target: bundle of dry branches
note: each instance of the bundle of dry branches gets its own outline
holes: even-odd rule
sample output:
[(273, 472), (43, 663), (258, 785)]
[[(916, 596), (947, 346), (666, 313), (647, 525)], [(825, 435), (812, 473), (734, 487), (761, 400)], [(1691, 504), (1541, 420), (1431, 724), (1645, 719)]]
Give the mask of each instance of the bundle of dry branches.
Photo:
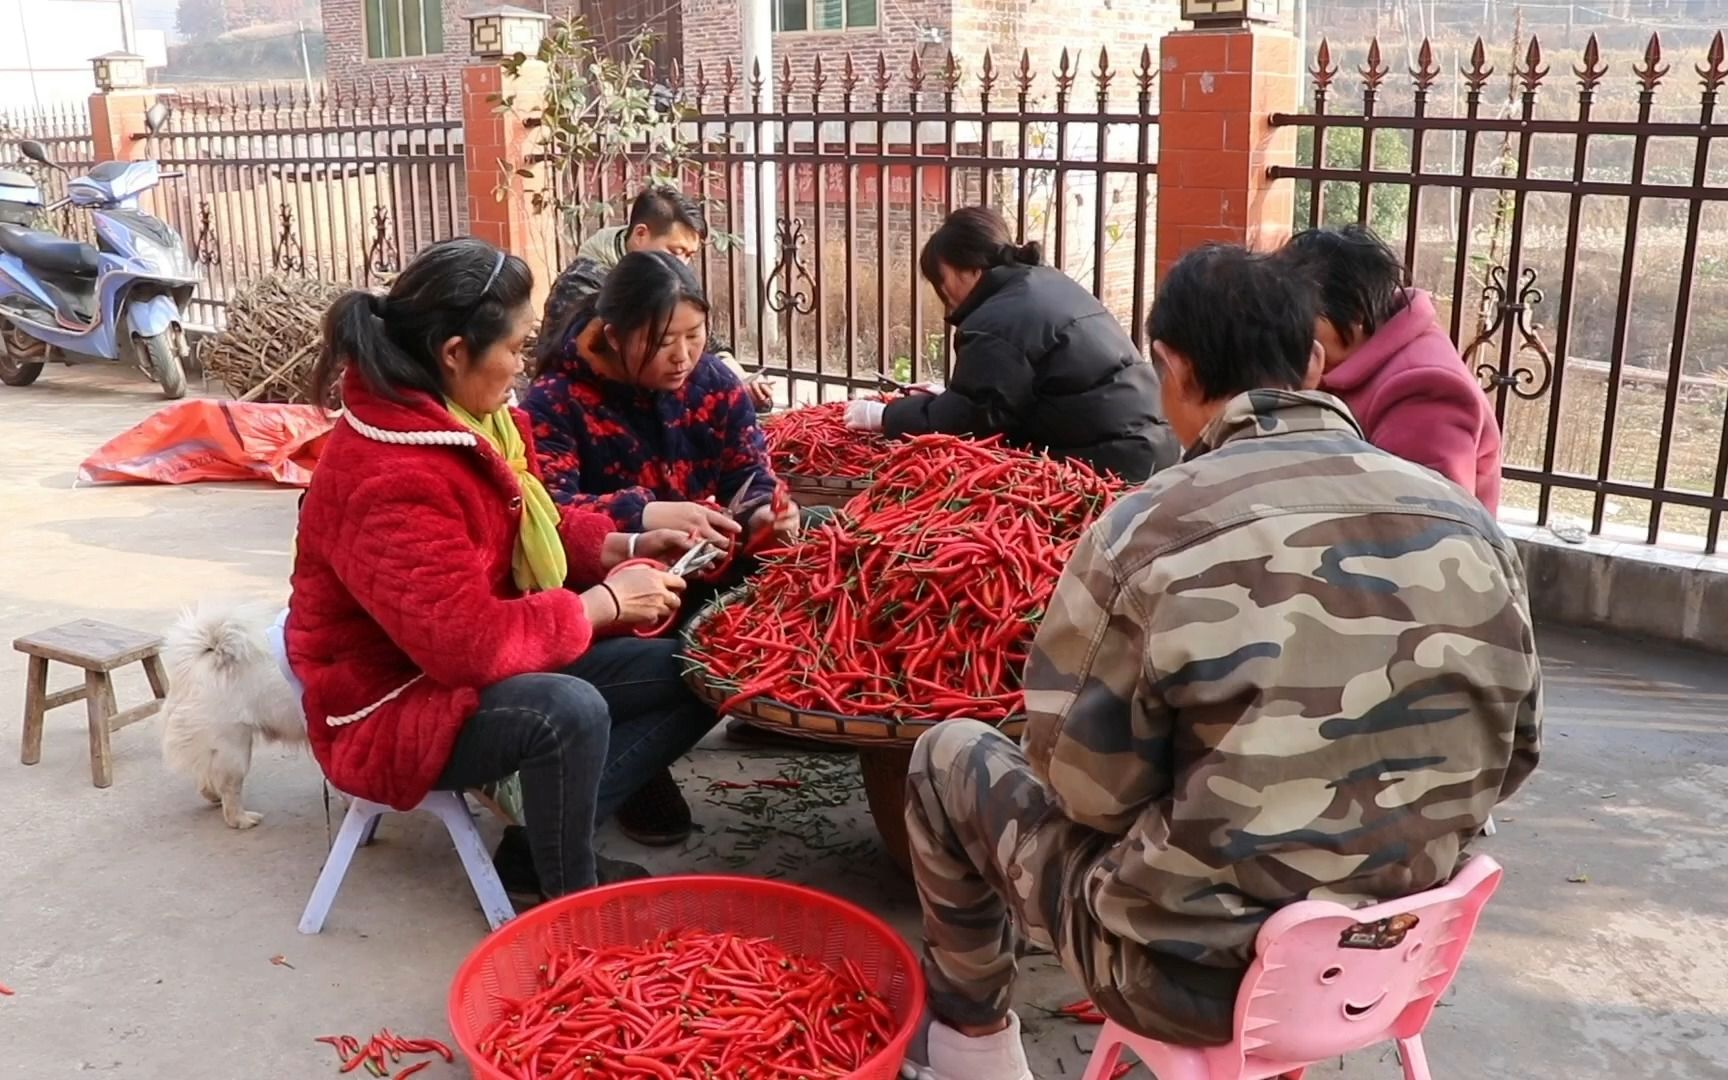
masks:
[(227, 309), (227, 328), (204, 343), (199, 354), (206, 373), (218, 377), (237, 400), (310, 404), (307, 388), (320, 348), (322, 319), (328, 306), (351, 286), (272, 273), (249, 284), (232, 296)]

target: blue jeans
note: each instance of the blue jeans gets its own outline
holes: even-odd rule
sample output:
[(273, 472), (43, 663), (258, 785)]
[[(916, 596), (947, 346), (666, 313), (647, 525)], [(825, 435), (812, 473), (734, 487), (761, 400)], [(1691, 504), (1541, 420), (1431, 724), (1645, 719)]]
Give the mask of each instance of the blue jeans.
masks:
[(677, 640), (631, 638), (601, 640), (563, 672), (515, 676), (482, 691), (479, 708), (462, 728), (437, 788), (456, 790), (480, 786), (520, 772), (526, 830), (542, 889), (549, 898), (595, 885), (594, 829), (628, 797), (664, 768), (688, 751), (714, 723), (714, 714), (691, 693), (682, 679)]

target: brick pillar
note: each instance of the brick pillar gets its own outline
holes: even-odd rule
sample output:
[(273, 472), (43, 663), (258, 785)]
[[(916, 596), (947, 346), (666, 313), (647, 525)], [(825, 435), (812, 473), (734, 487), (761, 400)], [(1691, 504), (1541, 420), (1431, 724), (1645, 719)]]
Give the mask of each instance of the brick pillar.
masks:
[(145, 138), (145, 114), (164, 91), (154, 88), (116, 90), (93, 93), (88, 100), (95, 162), (140, 160), (150, 157)]
[[(495, 61), (477, 60), (462, 71), (466, 179), (469, 205), (469, 233), (526, 260), (535, 277), (534, 305), (538, 311), (558, 271), (554, 214), (533, 212), (532, 193), (550, 189), (544, 164), (528, 164), (534, 138), (522, 121), (543, 92), (546, 79), (544, 63), (533, 59), (522, 64), (518, 74), (511, 76)], [(512, 97), (515, 108), (503, 113), (498, 107), (503, 97)], [(517, 166), (535, 174), (527, 178), (516, 173)]]
[(1182, 254), (1208, 242), (1229, 242), (1263, 250), (1277, 247), (1290, 235), (1294, 206), (1294, 181), (1268, 179), (1269, 167), (1295, 164), (1296, 130), (1272, 128), (1271, 114), (1296, 111), (1300, 89), (1300, 59), (1294, 35), (1262, 25), (1172, 32), (1162, 39), (1162, 57), (1157, 214), (1157, 267), (1159, 279)]

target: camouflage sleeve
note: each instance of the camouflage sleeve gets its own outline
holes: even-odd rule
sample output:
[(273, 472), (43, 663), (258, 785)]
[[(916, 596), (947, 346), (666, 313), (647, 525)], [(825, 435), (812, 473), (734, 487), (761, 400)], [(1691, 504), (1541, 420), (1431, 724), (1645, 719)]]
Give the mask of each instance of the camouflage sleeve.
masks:
[(1146, 673), (1146, 617), (1133, 594), (1124, 588), (1096, 527), (1082, 538), (1056, 587), (1031, 652), (1024, 677), (1028, 718), (1022, 741), (1032, 767), (1069, 819), (1110, 835), (1125, 835), (1148, 802), (1165, 795), (1172, 783), (1169, 748), (1173, 721), (1171, 710), (1151, 694)]
[(1513, 795), (1534, 770), (1540, 758), (1544, 694), (1541, 666), (1534, 642), (1534, 628), (1522, 560), (1509, 540), (1502, 539), (1500, 545), (1501, 561), (1511, 586), (1512, 602), (1518, 608), (1525, 634), (1524, 647), (1529, 679), (1529, 689), (1515, 707), (1512, 752), (1501, 783), (1499, 799), (1503, 801)]

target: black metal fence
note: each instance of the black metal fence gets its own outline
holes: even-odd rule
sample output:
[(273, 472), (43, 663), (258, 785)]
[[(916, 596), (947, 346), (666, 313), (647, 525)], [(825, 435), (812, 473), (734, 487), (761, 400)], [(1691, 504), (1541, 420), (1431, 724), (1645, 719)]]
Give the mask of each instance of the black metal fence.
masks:
[[(905, 71), (892, 71), (884, 57), (796, 69), (784, 63), (770, 93), (759, 72), (746, 79), (730, 64), (715, 74), (699, 68), (679, 85), (698, 164), (687, 183), (704, 201), (721, 240), (704, 248), (699, 266), (715, 303), (716, 331), (738, 345), (742, 359), (790, 382), (797, 400), (813, 400), (875, 385), (878, 371), (907, 381), (942, 375), (949, 359), (941, 302), (917, 273), (917, 251), (949, 211), (980, 202), (998, 207), (1019, 235), (1043, 243), (1047, 260), (1091, 286), (1127, 325), (1138, 325), (1151, 291), (1156, 132), (1154, 55), (1147, 47), (1131, 69), (1117, 69), (1106, 52), (1079, 60), (1064, 53), (1054, 73), (1037, 72), (1025, 53), (1017, 66), (1003, 71), (987, 53), (971, 72), (952, 57), (935, 72), (914, 57)], [(583, 234), (618, 220), (619, 192), (637, 189), (644, 178), (622, 167), (613, 175), (577, 176), (566, 182), (590, 203), (612, 205), (612, 214), (583, 214), (573, 231)]]
[(154, 198), (153, 209), (184, 236), (204, 279), (192, 307), (195, 322), (219, 327), (227, 298), (239, 287), (265, 273), (280, 272), (365, 284), (393, 273), (422, 246), (466, 231), (467, 209), (460, 87), (448, 78), (397, 76), (339, 85), (225, 86), (176, 94), (170, 120), (153, 147), (165, 170), (183, 172), (183, 177), (166, 181)]
[[(1715, 112), (1728, 67), (1720, 33), (1694, 71), (1698, 87), (1683, 104), (1661, 103), (1659, 92), (1683, 93), (1654, 35), (1639, 57), (1606, 58), (1594, 37), (1570, 65), (1577, 92), (1562, 96), (1548, 82), (1552, 67), (1538, 39), (1518, 43), (1498, 64), (1479, 38), (1458, 68), (1459, 108), (1434, 90), (1443, 73), (1435, 48), (1425, 41), (1407, 74), (1393, 75), (1376, 41), (1361, 59), (1359, 111), (1339, 112), (1340, 63), (1323, 41), (1312, 69), (1312, 112), (1274, 117), (1274, 123), (1301, 128), (1301, 164), (1274, 172), (1299, 181), (1298, 227), (1348, 220), (1369, 222), (1402, 253), (1409, 280), (1433, 290), (1455, 341), (1491, 396), (1504, 432), (1508, 503), (1530, 509), (1539, 525), (1578, 519), (1594, 535), (1631, 525), (1651, 544), (1670, 531), (1704, 537), (1705, 551), (1716, 551), (1728, 498), (1728, 378), (1728, 263), (1721, 255), (1728, 232), (1728, 176), (1712, 159), (1712, 148), (1728, 131)], [(1405, 99), (1395, 112), (1384, 107), (1392, 91)]]
[[(0, 165), (24, 170), (36, 179), (46, 205), (63, 198), (68, 177), (78, 175), (94, 163), (94, 147), (88, 110), (81, 102), (0, 112)], [(68, 206), (53, 214), (44, 214), (40, 225), (88, 241), (95, 236), (88, 215)], [(34, 140), (42, 144), (58, 169), (45, 167), (29, 161), (18, 151), (17, 141)]]

